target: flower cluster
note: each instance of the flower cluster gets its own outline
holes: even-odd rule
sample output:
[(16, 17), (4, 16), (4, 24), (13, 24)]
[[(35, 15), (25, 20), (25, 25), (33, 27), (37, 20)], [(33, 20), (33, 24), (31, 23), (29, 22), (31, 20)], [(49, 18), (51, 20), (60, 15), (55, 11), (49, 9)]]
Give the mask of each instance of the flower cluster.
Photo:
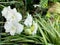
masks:
[[(37, 23), (34, 21), (33, 22), (33, 18), (29, 13), (28, 15), (24, 22), (24, 24), (23, 26), (21, 23), (18, 23), (22, 20), (22, 16), (21, 13), (17, 12), (16, 8), (11, 9), (9, 5), (8, 7), (4, 7), (4, 9), (2, 11), (2, 17), (3, 15), (6, 19), (7, 20), (4, 26), (5, 30), (5, 32), (9, 32), (11, 34), (9, 35), (21, 34), (22, 31), (24, 30), (25, 33), (32, 34), (32, 35), (36, 34), (38, 27)], [(24, 25), (25, 25), (26, 28), (24, 28)]]
[(7, 20), (4, 26), (6, 32), (8, 32), (12, 35), (16, 34), (14, 33), (20, 34), (23, 30), (23, 25), (18, 22), (22, 20), (22, 15), (18, 12), (17, 12), (16, 8), (12, 9), (11, 10), (10, 6), (7, 7), (5, 7), (2, 11), (2, 17), (3, 15), (6, 19)]

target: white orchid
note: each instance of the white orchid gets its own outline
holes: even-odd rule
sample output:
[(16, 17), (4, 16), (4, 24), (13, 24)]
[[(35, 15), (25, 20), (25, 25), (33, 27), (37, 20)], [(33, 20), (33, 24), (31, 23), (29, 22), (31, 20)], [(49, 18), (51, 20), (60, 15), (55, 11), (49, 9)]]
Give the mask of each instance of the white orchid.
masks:
[(24, 23), (25, 24), (27, 28), (26, 28), (25, 32), (33, 35), (36, 34), (38, 27), (37, 23), (33, 21), (32, 16), (28, 14), (28, 15)]
[(19, 34), (23, 31), (23, 25), (18, 23), (19, 22), (6, 22), (4, 26), (5, 30), (5, 32), (9, 32), (11, 35), (15, 35), (16, 34), (14, 33)]
[(31, 26), (33, 21), (32, 16), (28, 14), (28, 15), (24, 23), (26, 26)]
[(7, 21), (14, 21), (18, 22), (22, 19), (22, 15), (18, 12), (17, 12), (16, 8), (12, 9), (11, 10), (10, 6), (6, 7), (2, 10), (2, 16), (4, 16), (5, 17)]

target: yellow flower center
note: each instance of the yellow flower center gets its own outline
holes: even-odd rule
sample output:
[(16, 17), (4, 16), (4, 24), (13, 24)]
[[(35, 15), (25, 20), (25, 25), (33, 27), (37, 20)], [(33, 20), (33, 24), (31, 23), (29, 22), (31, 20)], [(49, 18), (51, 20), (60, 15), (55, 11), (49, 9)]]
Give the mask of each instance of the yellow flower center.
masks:
[(15, 18), (14, 14), (12, 17), (13, 21)]
[(14, 26), (12, 26), (12, 30), (16, 30), (16, 27)]

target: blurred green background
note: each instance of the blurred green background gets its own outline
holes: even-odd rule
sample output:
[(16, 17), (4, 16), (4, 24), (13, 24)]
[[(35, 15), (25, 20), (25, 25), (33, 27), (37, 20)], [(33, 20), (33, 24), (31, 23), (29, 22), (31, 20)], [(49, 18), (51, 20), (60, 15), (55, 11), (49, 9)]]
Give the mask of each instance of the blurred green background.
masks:
[[(57, 9), (59, 7), (59, 9), (58, 10), (60, 10), (60, 0), (0, 0), (0, 43), (2, 45), (3, 44), (2, 42), (3, 42), (7, 44), (4, 44), (4, 45), (60, 45), (60, 37), (59, 37), (60, 35), (59, 34), (60, 34), (60, 31), (59, 30), (60, 30), (60, 14), (59, 11), (57, 11)], [(26, 36), (26, 35), (10, 36), (10, 35), (6, 35), (5, 31), (3, 27), (6, 20), (4, 17), (3, 18), (1, 12), (4, 7), (11, 6), (11, 8), (16, 8), (18, 12), (20, 12), (22, 15), (24, 19), (27, 15), (26, 15), (27, 12), (29, 12), (33, 17), (36, 18), (37, 21), (40, 27), (39, 29), (40, 30), (40, 32), (38, 31), (38, 35), (37, 36)], [(52, 22), (55, 22), (53, 23), (54, 25), (51, 24), (48, 19), (50, 19)], [(9, 42), (9, 40), (12, 40), (13, 38), (16, 38), (17, 40), (14, 40)], [(40, 5), (38, 7), (35, 7), (33, 5)], [(58, 22), (59, 22), (59, 24), (56, 22), (55, 21), (59, 20)], [(37, 17), (42, 17), (43, 19)], [(54, 9), (55, 11), (52, 11)], [(46, 20), (48, 20), (47, 23)], [(42, 20), (44, 20), (43, 22)], [(39, 21), (41, 21), (40, 23)], [(43, 30), (43, 32), (41, 30)], [(50, 32), (48, 30), (50, 30)], [(57, 32), (56, 30), (58, 30)], [(42, 35), (41, 32), (42, 32)], [(57, 3), (58, 2), (58, 4)], [(56, 5), (58, 5), (56, 6)], [(57, 25), (55, 26), (55, 25)], [(52, 27), (52, 26), (54, 26)], [(44, 28), (42, 29), (42, 28)], [(57, 29), (55, 30), (55, 29)], [(54, 30), (52, 31), (52, 30)], [(45, 33), (43, 34), (43, 33)], [(46, 36), (44, 37), (44, 36)], [(11, 43), (9, 44), (9, 43)], [(38, 18), (38, 19), (37, 18)], [(59, 18), (59, 19), (58, 18)], [(55, 23), (56, 23), (56, 24)], [(41, 26), (40, 25), (41, 25)], [(44, 25), (44, 26), (43, 25)], [(52, 26), (51, 26), (52, 25)], [(56, 27), (56, 28), (55, 27)], [(59, 28), (58, 27), (59, 27)], [(54, 28), (55, 28), (55, 29)], [(51, 30), (50, 29), (51, 29)], [(59, 36), (58, 35), (59, 35)], [(17, 38), (18, 38), (18, 39)], [(46, 38), (46, 39), (45, 39)], [(15, 44), (14, 44), (15, 43)], [(47, 44), (48, 43), (48, 44)]]

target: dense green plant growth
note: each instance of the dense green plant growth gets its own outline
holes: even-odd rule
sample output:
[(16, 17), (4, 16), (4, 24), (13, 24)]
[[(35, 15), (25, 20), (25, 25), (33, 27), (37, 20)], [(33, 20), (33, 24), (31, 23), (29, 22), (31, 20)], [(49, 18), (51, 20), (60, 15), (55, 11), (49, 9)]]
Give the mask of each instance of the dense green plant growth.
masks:
[[(60, 45), (60, 0), (0, 0), (0, 45)], [(16, 14), (17, 12), (21, 13), (22, 17), (22, 19), (19, 23), (25, 26), (24, 27), (24, 29), (21, 34), (10, 35), (10, 32), (6, 33), (4, 27), (4, 26), (7, 21), (7, 19), (6, 18), (2, 16), (2, 11), (4, 7), (8, 7), (9, 5), (11, 8), (12, 9), (16, 8), (17, 11)], [(32, 26), (27, 25), (29, 26), (24, 25), (24, 23), (24, 22), (27, 17), (29, 20), (28, 21), (32, 18), (33, 18), (33, 23), (32, 21)], [(31, 34), (35, 28), (34, 27), (34, 22), (38, 24), (38, 28), (36, 32), (38, 32), (34, 35), (31, 35)], [(29, 15), (33, 16), (31, 17), (29, 17), (31, 18), (29, 19), (28, 16)]]

